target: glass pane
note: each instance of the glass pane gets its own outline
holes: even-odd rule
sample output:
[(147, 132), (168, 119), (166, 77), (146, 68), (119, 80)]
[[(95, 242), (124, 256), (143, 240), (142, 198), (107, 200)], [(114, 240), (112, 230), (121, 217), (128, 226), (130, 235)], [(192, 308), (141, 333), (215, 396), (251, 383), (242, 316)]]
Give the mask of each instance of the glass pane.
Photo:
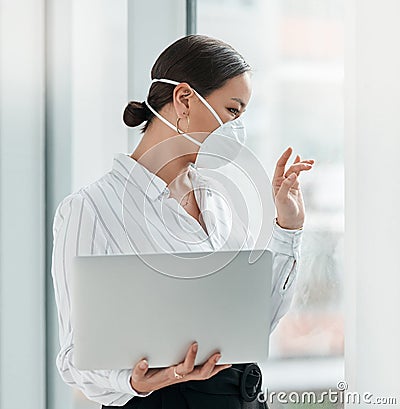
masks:
[[(343, 0), (246, 0), (226, 1), (198, 0), (198, 32), (219, 38), (229, 43), (241, 53), (253, 69), (253, 95), (246, 113), (246, 124), (248, 131), (250, 148), (256, 152), (271, 178), (278, 158), (289, 145), (293, 147), (294, 152), (289, 160), (291, 164), (297, 152), (303, 159), (315, 159), (314, 169), (308, 173), (303, 172), (300, 178), (306, 209), (306, 218), (296, 294), (290, 311), (280, 322), (271, 337), (270, 362), (291, 358), (293, 362), (314, 359), (342, 359), (344, 341), (343, 326), (343, 242), (344, 220), (343, 112)], [(308, 376), (307, 364), (299, 377)]]

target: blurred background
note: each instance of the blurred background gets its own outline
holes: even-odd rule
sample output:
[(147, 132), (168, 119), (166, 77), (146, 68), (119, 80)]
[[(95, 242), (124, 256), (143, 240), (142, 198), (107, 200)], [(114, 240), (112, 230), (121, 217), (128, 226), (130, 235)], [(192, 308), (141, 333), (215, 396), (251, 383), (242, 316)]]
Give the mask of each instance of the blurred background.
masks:
[[(241, 52), (253, 69), (253, 95), (245, 116), (250, 148), (258, 155), (270, 176), (280, 154), (290, 145), (299, 156), (316, 160), (312, 173), (302, 173), (301, 183), (307, 212), (296, 295), (289, 313), (282, 319), (271, 337), (270, 360), (263, 364), (264, 385), (270, 391), (326, 391), (344, 379), (343, 246), (344, 220), (344, 111), (343, 89), (344, 67), (344, 0), (182, 0), (137, 2), (133, 1), (88, 0), (74, 1), (57, 0), (2, 2), (0, 8), (1, 80), (1, 119), (2, 247), (1, 259), (3, 271), (1, 285), (1, 384), (0, 393), (4, 409), (12, 408), (9, 403), (26, 388), (38, 399), (35, 405), (21, 404), (17, 407), (72, 409), (99, 408), (98, 404), (88, 401), (82, 393), (63, 383), (55, 367), (55, 357), (59, 350), (57, 320), (50, 270), (52, 239), (52, 220), (56, 206), (67, 194), (96, 179), (111, 168), (114, 152), (132, 152), (140, 137), (137, 130), (127, 129), (122, 122), (122, 112), (128, 100), (144, 100), (150, 83), (150, 69), (158, 54), (174, 40), (188, 33), (201, 33), (222, 39)], [(26, 362), (36, 374), (21, 386), (14, 383), (24, 369), (14, 362)], [(276, 402), (271, 408), (303, 406)], [(25, 257), (19, 257), (16, 248), (25, 250)], [(326, 402), (325, 408), (343, 407)], [(14, 218), (16, 210), (23, 216)]]

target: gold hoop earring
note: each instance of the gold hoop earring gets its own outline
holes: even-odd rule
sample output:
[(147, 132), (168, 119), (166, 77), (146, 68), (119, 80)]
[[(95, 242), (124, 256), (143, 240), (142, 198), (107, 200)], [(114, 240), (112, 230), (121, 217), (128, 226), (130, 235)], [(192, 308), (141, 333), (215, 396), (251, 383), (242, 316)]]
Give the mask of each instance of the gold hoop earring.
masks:
[(187, 121), (187, 127), (185, 131), (184, 132), (179, 129), (179, 121), (183, 118), (179, 118), (178, 116), (176, 123), (176, 127), (177, 133), (182, 134), (188, 132), (190, 121), (189, 116), (186, 117)]

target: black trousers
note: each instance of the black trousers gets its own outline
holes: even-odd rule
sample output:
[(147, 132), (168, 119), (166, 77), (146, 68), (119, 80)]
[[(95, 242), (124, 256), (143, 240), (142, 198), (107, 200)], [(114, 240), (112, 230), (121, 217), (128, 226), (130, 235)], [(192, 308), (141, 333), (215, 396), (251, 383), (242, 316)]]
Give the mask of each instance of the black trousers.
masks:
[[(152, 392), (148, 397), (134, 397), (123, 406), (123, 408), (138, 409), (268, 409), (267, 404), (263, 400), (263, 395), (258, 399), (259, 394), (261, 391), (262, 377), (260, 368), (255, 364), (233, 364), (232, 367), (225, 369), (209, 379), (197, 381), (187, 381), (171, 385)], [(106, 406), (102, 405), (101, 409), (110, 408), (119, 408), (122, 406)]]

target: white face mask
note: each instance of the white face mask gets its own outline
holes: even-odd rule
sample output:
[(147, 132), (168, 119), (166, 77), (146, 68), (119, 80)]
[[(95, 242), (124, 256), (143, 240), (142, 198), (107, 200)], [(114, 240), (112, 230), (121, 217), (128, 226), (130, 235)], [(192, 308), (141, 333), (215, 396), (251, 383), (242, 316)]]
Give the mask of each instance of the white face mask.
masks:
[[(245, 128), (242, 119), (240, 118), (223, 123), (219, 116), (211, 106), (197, 91), (192, 89), (205, 106), (209, 109), (220, 125), (217, 129), (210, 133), (202, 143), (190, 136), (184, 133), (180, 134), (200, 147), (198, 151), (195, 163), (195, 167), (204, 168), (215, 169), (234, 161), (243, 147), (247, 138)], [(176, 131), (176, 127), (154, 110), (146, 99), (145, 103), (155, 116), (172, 129)], [(166, 79), (153, 79), (151, 83), (158, 82), (162, 82), (174, 85), (179, 85), (179, 82)]]

